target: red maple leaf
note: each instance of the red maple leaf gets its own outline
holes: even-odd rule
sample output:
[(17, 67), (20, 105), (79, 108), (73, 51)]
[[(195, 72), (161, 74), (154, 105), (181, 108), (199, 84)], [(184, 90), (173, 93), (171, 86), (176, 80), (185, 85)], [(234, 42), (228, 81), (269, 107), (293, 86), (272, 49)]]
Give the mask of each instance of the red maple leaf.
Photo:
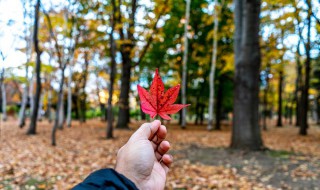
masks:
[(177, 86), (176, 86), (169, 89), (165, 92), (163, 91), (165, 90), (164, 85), (160, 76), (158, 72), (158, 69), (156, 69), (156, 72), (150, 88), (150, 92), (143, 88), (139, 85), (137, 86), (141, 104), (141, 108), (144, 113), (149, 114), (153, 119), (157, 114), (161, 117), (166, 120), (170, 120), (171, 119), (169, 115), (167, 114), (172, 114), (176, 113), (181, 110), (181, 109), (190, 105), (191, 104), (173, 104), (176, 100), (179, 93), (180, 87), (179, 83)]

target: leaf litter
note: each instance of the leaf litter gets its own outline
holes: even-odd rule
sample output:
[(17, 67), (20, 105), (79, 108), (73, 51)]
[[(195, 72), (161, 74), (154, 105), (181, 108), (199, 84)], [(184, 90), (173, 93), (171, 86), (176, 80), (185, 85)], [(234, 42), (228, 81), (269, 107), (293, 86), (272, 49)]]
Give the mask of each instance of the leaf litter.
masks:
[[(230, 127), (226, 126), (220, 131), (207, 132), (204, 126), (188, 126), (188, 130), (181, 130), (176, 124), (167, 124), (168, 132), (168, 139), (172, 145), (171, 153), (174, 157), (174, 162), (168, 176), (166, 189), (299, 189), (304, 188), (317, 190), (319, 182), (317, 182), (320, 177), (320, 129), (312, 126), (309, 131), (310, 135), (303, 137), (297, 135), (297, 128), (287, 127), (281, 129), (273, 128), (263, 134), (264, 143), (272, 151), (262, 152), (245, 152), (226, 149), (230, 142)], [(38, 134), (34, 136), (25, 136), (25, 130), (18, 129), (16, 121), (12, 120), (2, 124), (1, 128), (0, 147), (0, 189), (70, 189), (76, 184), (80, 182), (93, 171), (107, 167), (114, 168), (117, 151), (128, 139), (134, 130), (115, 130), (115, 140), (104, 140), (105, 124), (97, 120), (93, 120), (81, 125), (74, 121), (72, 128), (66, 128), (58, 132), (57, 147), (51, 147), (50, 142), (51, 124), (44, 121), (38, 123)], [(131, 128), (135, 129), (142, 122), (131, 122)]]

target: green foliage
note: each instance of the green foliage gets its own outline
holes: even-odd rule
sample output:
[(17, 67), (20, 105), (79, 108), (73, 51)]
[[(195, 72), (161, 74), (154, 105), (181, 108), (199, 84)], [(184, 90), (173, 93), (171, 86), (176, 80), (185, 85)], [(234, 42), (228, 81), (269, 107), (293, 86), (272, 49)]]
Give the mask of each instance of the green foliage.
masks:
[(295, 154), (292, 152), (281, 150), (271, 150), (267, 152), (268, 155), (275, 158), (279, 158), (286, 159)]

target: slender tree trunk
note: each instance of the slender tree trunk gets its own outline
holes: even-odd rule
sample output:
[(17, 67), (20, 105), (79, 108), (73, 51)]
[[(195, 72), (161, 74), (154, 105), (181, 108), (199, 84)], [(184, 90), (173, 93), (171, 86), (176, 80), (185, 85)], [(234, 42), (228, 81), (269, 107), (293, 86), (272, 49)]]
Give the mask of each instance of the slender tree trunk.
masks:
[(221, 130), (221, 120), (222, 110), (223, 94), (223, 78), (220, 78), (220, 80), (217, 91), (217, 95), (216, 112), (216, 121), (215, 130)]
[(41, 114), (42, 110), (44, 97), (44, 96), (43, 92), (40, 97), (40, 100), (38, 110), (38, 114), (37, 119), (38, 121), (42, 121), (42, 112)]
[(4, 78), (2, 74), (2, 71), (0, 71), (0, 111), (2, 114), (2, 86), (3, 78)]
[(279, 77), (278, 92), (278, 112), (277, 127), (281, 127), (283, 126), (282, 121), (282, 100), (283, 102), (282, 98), (283, 84), (283, 71), (280, 71), (279, 73)]
[(196, 102), (195, 115), (196, 113), (195, 123), (193, 124), (198, 125), (199, 121), (198, 123), (200, 116), (199, 110), (200, 106), (199, 97), (197, 97)]
[(295, 90), (295, 95), (296, 113), (296, 126), (299, 126), (300, 116), (300, 109), (301, 105), (300, 101), (301, 93), (301, 88), (302, 80), (301, 82), (302, 76), (302, 67), (300, 61), (300, 55), (301, 57), (300, 50), (300, 39), (298, 42), (296, 55), (297, 69), (297, 76)]
[[(1, 86), (2, 98), (2, 121), (6, 121), (7, 119), (7, 115), (6, 111), (7, 103), (6, 94), (6, 90), (3, 78), (2, 79), (1, 85), (0, 88)], [(4, 68), (2, 74), (3, 76), (4, 74)]]
[(234, 101), (234, 112), (231, 147), (237, 149), (259, 150), (263, 148), (263, 144), (259, 124), (259, 116), (258, 112), (259, 100), (259, 75), (261, 62), (261, 58), (259, 40), (259, 18), (261, 1), (257, 0), (247, 1), (235, 0), (235, 25), (236, 29), (235, 34), (235, 76), (234, 80), (235, 84)]
[(62, 69), (61, 67), (61, 79), (59, 85), (58, 100), (56, 108), (56, 115), (53, 128), (52, 129), (51, 138), (52, 142), (52, 146), (56, 146), (56, 131), (60, 126), (58, 125), (61, 125), (61, 121), (63, 121), (63, 92), (64, 80), (65, 76), (64, 73), (66, 65), (63, 65)]
[[(189, 48), (188, 41), (188, 29), (190, 13), (190, 6), (191, 0), (186, 0), (186, 9), (185, 16), (184, 35), (184, 50), (182, 68), (182, 77), (181, 96), (182, 104), (186, 104), (186, 98), (187, 80), (187, 72), (188, 54), (188, 46)], [(186, 109), (182, 109), (182, 121), (181, 126), (182, 128), (186, 128), (186, 121), (187, 111)]]
[[(25, 126), (26, 114), (26, 110), (28, 101), (29, 87), (29, 82), (27, 81), (26, 84), (26, 86), (24, 88), (23, 96), (20, 110), (19, 111), (19, 127), (22, 128)], [(30, 57), (27, 53), (26, 68), (26, 79), (28, 80), (29, 79), (28, 75), (29, 71), (29, 67), (28, 64), (30, 61)], [(31, 48), (29, 44), (29, 40), (25, 40), (27, 41), (27, 48)], [(31, 53), (29, 50), (28, 53), (29, 51), (31, 55)]]
[(142, 110), (140, 106), (141, 119), (142, 120), (146, 120), (146, 115)]
[(100, 90), (99, 79), (98, 75), (99, 71), (97, 69), (96, 74), (96, 92), (98, 101), (101, 114), (101, 121), (106, 121), (105, 104), (101, 102)]
[(47, 114), (49, 123), (53, 122), (52, 121), (52, 115), (51, 111), (52, 107), (52, 90), (51, 85), (48, 91), (48, 104), (47, 108), (48, 106), (47, 110)]
[(34, 78), (35, 73), (33, 71), (31, 79), (30, 81), (31, 81), (29, 90), (29, 94), (30, 108), (30, 116), (31, 118), (32, 111), (34, 107), (34, 81), (35, 83)]
[(203, 125), (204, 119), (204, 114), (205, 106), (206, 105), (202, 104), (200, 106), (200, 125)]
[(289, 108), (289, 125), (292, 125), (292, 120), (293, 112), (292, 103), (291, 106)]
[(116, 72), (116, 59), (115, 61), (116, 53), (116, 45), (114, 40), (114, 36), (115, 25), (116, 9), (116, 5), (115, 0), (112, 0), (113, 7), (112, 22), (112, 26), (110, 36), (110, 47), (111, 61), (110, 78), (110, 82), (108, 92), (109, 93), (107, 110), (108, 116), (107, 121), (108, 119), (106, 134), (106, 138), (109, 139), (113, 138), (113, 111), (112, 100), (113, 96), (114, 84)]
[(308, 117), (309, 103), (308, 99), (309, 95), (309, 87), (311, 64), (311, 58), (310, 54), (311, 46), (311, 7), (309, 7), (308, 14), (307, 22), (308, 22), (307, 42), (305, 45), (306, 56), (305, 69), (305, 73), (304, 84), (302, 88), (301, 104), (300, 111), (301, 116), (299, 117), (301, 118), (300, 125), (300, 129), (299, 134), (302, 135), (307, 135), (308, 123)]
[(62, 92), (62, 100), (61, 104), (59, 108), (59, 116), (58, 125), (58, 129), (62, 130), (63, 129), (63, 125), (65, 120), (65, 116), (64, 112), (65, 114), (64, 103), (65, 105), (64, 100), (64, 95)]
[(28, 84), (26, 84), (26, 86), (24, 88), (23, 96), (20, 110), (19, 111), (19, 127), (22, 128), (25, 126), (26, 110), (28, 99), (28, 95), (29, 91)]
[(316, 105), (317, 103), (317, 123), (319, 126), (320, 122), (320, 95), (318, 95)]
[[(29, 71), (29, 67), (28, 65), (30, 62), (32, 51), (32, 36), (31, 38), (32, 32), (26, 22), (28, 13), (28, 11), (26, 5), (26, 1), (24, 1), (23, 4), (24, 9), (23, 10), (24, 22), (23, 22), (25, 27), (24, 34), (25, 34), (24, 39), (26, 43), (26, 64), (25, 68), (26, 76), (26, 81), (27, 79), (26, 85), (24, 88), (22, 100), (21, 105), (19, 112), (19, 127), (22, 128), (25, 126), (26, 115), (26, 111), (28, 102), (29, 86), (29, 84), (30, 84), (28, 75)], [(30, 35), (28, 35), (28, 31), (30, 31)]]
[(269, 73), (268, 71), (266, 79), (266, 86), (264, 90), (263, 103), (264, 106), (263, 111), (263, 130), (267, 131), (265, 130), (267, 130), (267, 125), (268, 109), (268, 98), (269, 82), (269, 76), (268, 78)]
[(88, 56), (88, 52), (85, 52), (84, 55), (85, 67), (83, 73), (83, 83), (80, 96), (80, 109), (81, 116), (80, 121), (82, 122), (86, 122), (86, 100), (87, 96), (85, 91), (88, 75), (88, 69), (89, 63)]
[(29, 128), (27, 132), (28, 135), (31, 135), (36, 134), (36, 130), (38, 111), (39, 103), (41, 92), (41, 80), (40, 76), (41, 68), (41, 62), (40, 58), (41, 54), (41, 51), (39, 47), (38, 40), (38, 34), (39, 20), (39, 16), (40, 0), (37, 0), (37, 2), (35, 6), (35, 11), (34, 30), (33, 39), (36, 55), (36, 65), (35, 69), (36, 79), (36, 93), (34, 99), (34, 103), (32, 111), (31, 120)]
[(208, 108), (209, 112), (209, 116), (207, 130), (212, 130), (213, 128), (214, 107), (214, 90), (215, 86), (214, 84), (215, 76), (215, 72), (217, 57), (217, 46), (218, 36), (217, 38), (218, 32), (218, 23), (219, 25), (218, 18), (218, 1), (216, 0), (214, 2), (214, 25), (213, 44), (213, 49), (212, 54), (211, 67), (209, 79), (210, 90), (209, 99), (209, 106)]
[(72, 111), (72, 86), (71, 88), (72, 74), (73, 73), (72, 70), (71, 65), (69, 65), (69, 69), (68, 84), (68, 101), (67, 105), (68, 103), (67, 112), (67, 126), (70, 127), (71, 127)]
[(316, 122), (318, 121), (318, 111), (317, 113), (318, 109), (318, 100), (316, 96), (313, 100), (312, 115), (313, 120)]
[(79, 120), (80, 119), (79, 106), (78, 93), (76, 89), (75, 88), (76, 94), (75, 92), (72, 98), (73, 103), (75, 107), (74, 106), (75, 115), (75, 119)]

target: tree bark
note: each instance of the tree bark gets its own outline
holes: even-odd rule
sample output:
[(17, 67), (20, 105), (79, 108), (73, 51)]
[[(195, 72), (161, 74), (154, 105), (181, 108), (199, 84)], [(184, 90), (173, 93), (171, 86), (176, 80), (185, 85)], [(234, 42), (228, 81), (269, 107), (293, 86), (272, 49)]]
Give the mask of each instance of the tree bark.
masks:
[[(209, 112), (209, 116), (207, 130), (212, 130), (213, 128), (214, 106), (214, 96), (215, 90), (214, 92), (215, 86), (214, 82), (215, 78), (215, 73), (217, 57), (217, 46), (218, 36), (217, 38), (218, 32), (218, 26), (219, 22), (218, 17), (218, 1), (216, 0), (214, 2), (214, 25), (213, 44), (213, 49), (212, 54), (211, 67), (209, 79), (210, 90), (209, 99), (209, 108), (208, 106)], [(216, 118), (216, 122), (217, 120), (219, 118)]]
[(72, 70), (71, 65), (69, 65), (69, 69), (68, 84), (68, 98), (67, 105), (68, 103), (67, 112), (67, 127), (71, 127), (72, 113), (72, 89), (71, 85), (72, 77)]
[(223, 78), (220, 78), (220, 80), (217, 91), (217, 95), (216, 112), (216, 124), (214, 129), (217, 130), (221, 130), (221, 120), (222, 110), (223, 94)]
[(26, 110), (28, 99), (28, 95), (29, 91), (28, 84), (26, 84), (26, 86), (24, 88), (23, 96), (20, 110), (19, 111), (19, 127), (22, 128), (25, 126)]
[(44, 97), (44, 96), (43, 92), (40, 96), (40, 98), (38, 110), (38, 114), (37, 119), (38, 121), (42, 121), (42, 112), (41, 114), (42, 110)]
[(317, 106), (316, 105), (317, 109), (317, 122), (318, 126), (320, 123), (320, 95), (318, 95), (316, 104)]
[(198, 125), (199, 121), (198, 123), (200, 117), (199, 108), (200, 108), (200, 104), (199, 99), (201, 98), (197, 97), (196, 101), (195, 114), (196, 116), (194, 124), (197, 125)]
[(261, 1), (257, 0), (247, 1), (235, 0), (235, 25), (236, 29), (235, 34), (235, 76), (234, 80), (235, 84), (234, 99), (234, 112), (231, 148), (253, 150), (259, 150), (263, 148), (263, 144), (259, 124), (259, 116), (258, 112), (259, 100), (259, 75), (261, 62), (261, 58), (259, 40), (259, 18)]
[(35, 73), (33, 71), (32, 73), (31, 80), (29, 81), (31, 81), (29, 90), (29, 94), (30, 108), (30, 116), (32, 112), (32, 111), (34, 107), (34, 86), (35, 86), (34, 84), (35, 80), (34, 82), (34, 77)]
[(80, 98), (80, 114), (81, 112), (80, 122), (86, 123), (86, 100), (87, 96), (85, 91), (88, 75), (88, 69), (89, 63), (88, 56), (88, 52), (86, 52), (84, 53), (84, 57), (85, 67), (83, 73), (83, 84), (81, 89)]
[(128, 122), (130, 121), (128, 121), (130, 117), (129, 110), (129, 96), (130, 88), (131, 68), (131, 61), (129, 55), (126, 53), (122, 53), (123, 61), (122, 67), (121, 84), (121, 90), (119, 100), (119, 112), (118, 119), (117, 128), (124, 129), (129, 129)]
[(296, 126), (297, 126), (301, 125), (299, 124), (300, 118), (299, 120), (300, 112), (300, 108), (301, 104), (300, 102), (301, 98), (301, 93), (302, 75), (302, 67), (300, 61), (300, 55), (301, 57), (300, 50), (300, 39), (299, 39), (297, 47), (296, 56), (297, 71), (297, 75), (295, 89), (295, 94), (296, 114)]
[(61, 125), (61, 121), (63, 116), (64, 115), (60, 113), (63, 111), (63, 95), (64, 77), (65, 79), (64, 71), (66, 66), (65, 64), (61, 70), (61, 79), (59, 85), (58, 100), (56, 108), (56, 115), (53, 128), (52, 129), (51, 138), (52, 142), (52, 146), (56, 146), (56, 131), (59, 127), (63, 127), (59, 125)]
[(282, 100), (283, 102), (282, 98), (283, 84), (283, 71), (280, 71), (279, 73), (279, 77), (278, 92), (278, 112), (277, 127), (281, 127), (283, 126), (282, 121)]
[(202, 104), (201, 102), (200, 107), (200, 125), (203, 125), (204, 120), (204, 116), (205, 104)]
[(269, 83), (269, 65), (267, 66), (266, 81), (266, 86), (264, 90), (263, 97), (263, 130), (267, 131), (267, 125), (268, 109), (268, 99)]
[[(188, 44), (188, 29), (190, 13), (190, 6), (191, 0), (186, 0), (186, 9), (185, 16), (184, 35), (184, 50), (182, 68), (182, 79), (181, 92), (181, 96), (182, 104), (186, 104), (186, 98), (187, 80), (187, 71), (188, 53), (188, 49), (189, 45)], [(186, 121), (187, 111), (186, 109), (182, 109), (182, 119), (181, 128), (186, 128)]]
[(311, 48), (311, 11), (312, 11), (310, 2), (307, 0), (307, 2), (309, 5), (308, 15), (307, 20), (308, 25), (307, 30), (307, 41), (305, 45), (306, 56), (305, 67), (305, 73), (304, 84), (302, 88), (301, 104), (300, 111), (300, 129), (299, 134), (302, 135), (307, 135), (308, 123), (308, 117), (309, 103), (308, 99), (309, 95), (309, 89), (310, 83), (309, 85), (310, 80), (311, 60), (310, 52)]
[(48, 92), (48, 102), (47, 111), (47, 115), (49, 123), (53, 122), (52, 121), (52, 114), (51, 110), (52, 106), (52, 88), (50, 85)]
[(116, 17), (116, 13), (117, 7), (116, 9), (116, 4), (115, 0), (112, 0), (113, 11), (112, 12), (112, 22), (110, 36), (110, 50), (111, 58), (110, 77), (110, 82), (108, 92), (109, 93), (107, 109), (107, 116), (108, 116), (107, 120), (108, 122), (107, 123), (106, 138), (109, 139), (113, 138), (113, 111), (112, 100), (113, 96), (114, 84), (116, 72), (116, 58), (115, 60), (116, 54), (116, 46), (114, 38), (115, 23)]
[(35, 13), (34, 28), (33, 41), (35, 49), (36, 55), (36, 66), (35, 70), (36, 78), (36, 93), (34, 99), (34, 103), (32, 111), (31, 120), (29, 128), (27, 132), (28, 135), (32, 135), (36, 134), (36, 130), (38, 111), (39, 103), (41, 92), (41, 79), (40, 75), (41, 69), (41, 62), (40, 57), (42, 52), (41, 51), (39, 47), (38, 38), (39, 17), (40, 0), (37, 0), (35, 7)]
[(0, 78), (1, 82), (0, 82), (1, 84), (0, 85), (2, 97), (2, 121), (6, 121), (7, 120), (7, 116), (6, 109), (7, 105), (6, 90), (4, 82), (4, 77), (5, 71), (3, 68), (1, 74), (1, 80)]

